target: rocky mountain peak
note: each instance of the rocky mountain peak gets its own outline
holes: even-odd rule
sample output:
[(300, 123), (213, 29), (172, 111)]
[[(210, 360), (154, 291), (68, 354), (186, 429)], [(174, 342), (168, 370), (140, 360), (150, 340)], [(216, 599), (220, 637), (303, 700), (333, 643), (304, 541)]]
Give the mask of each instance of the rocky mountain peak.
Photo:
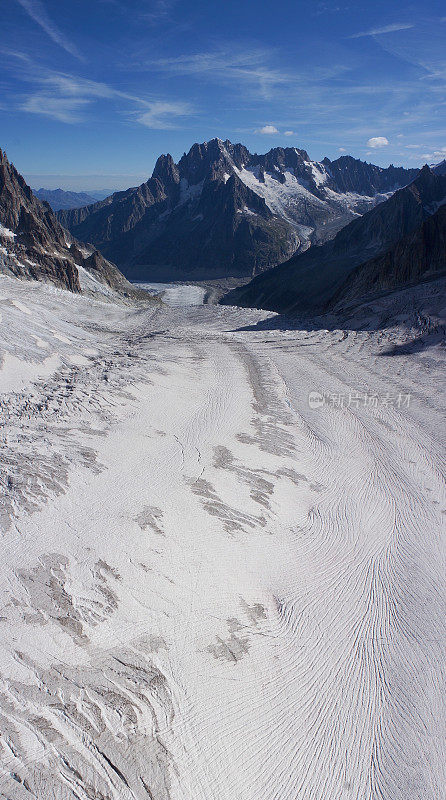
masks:
[(422, 185), (429, 186), (433, 186), (437, 183), (434, 170), (433, 172), (427, 164), (424, 164), (419, 173), (416, 180), (416, 184), (420, 186)]
[(154, 169), (152, 175), (153, 178), (157, 178), (168, 184), (172, 183), (177, 184), (180, 182), (180, 177), (178, 169), (170, 153), (165, 155), (162, 155), (158, 158)]
[[(437, 173), (430, 169), (428, 165), (424, 165), (414, 182), (407, 188), (412, 194), (417, 202), (423, 205), (423, 207), (430, 207), (434, 204), (441, 204), (446, 198), (446, 175)], [(399, 191), (395, 197), (399, 196), (403, 197)]]
[(211, 180), (218, 178), (223, 178), (224, 174), (232, 174), (234, 166), (239, 169), (250, 161), (251, 155), (245, 146), (239, 143), (233, 144), (228, 140), (222, 140), (217, 137), (207, 142), (194, 144), (188, 152), (183, 155), (178, 164), (180, 176), (185, 178), (189, 184), (196, 184), (207, 178)]

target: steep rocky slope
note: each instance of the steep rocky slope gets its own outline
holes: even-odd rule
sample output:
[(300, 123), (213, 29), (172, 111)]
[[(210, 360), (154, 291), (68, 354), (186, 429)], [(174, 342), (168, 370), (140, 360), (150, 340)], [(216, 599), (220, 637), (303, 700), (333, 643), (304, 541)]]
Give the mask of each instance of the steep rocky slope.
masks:
[(170, 155), (163, 155), (157, 161), (152, 177), (140, 186), (114, 195), (90, 206), (58, 213), (59, 220), (80, 240), (93, 242), (107, 258), (113, 259), (128, 276), (147, 280), (196, 279), (252, 276), (282, 262), (293, 254), (332, 237), (341, 227), (414, 178), (418, 171), (391, 167), (384, 169), (346, 157), (334, 161), (312, 162), (306, 151), (295, 148), (275, 148), (264, 155), (253, 155), (243, 145), (214, 139), (202, 144), (196, 144), (175, 164)]
[(0, 273), (17, 277), (48, 282), (75, 292), (94, 290), (94, 282), (126, 295), (142, 294), (134, 289), (115, 266), (107, 260), (93, 247), (80, 245), (59, 223), (48, 203), (38, 200), (23, 178), (8, 160), (5, 153), (0, 150)]
[(360, 298), (366, 298), (373, 294), (389, 291), (438, 277), (446, 272), (446, 205), (441, 205), (438, 210), (409, 235), (403, 238), (383, 254), (362, 264), (351, 273), (330, 302), (331, 306), (335, 307)]
[[(323, 309), (344, 283), (346, 292), (354, 269), (392, 250), (392, 255), (379, 259), (361, 271), (362, 278), (356, 275), (356, 287), (360, 290), (361, 281), (365, 291), (374, 287), (391, 287), (403, 284), (412, 277), (416, 280), (431, 268), (422, 262), (426, 255), (426, 243), (422, 244), (429, 228), (421, 227), (439, 208), (446, 198), (446, 176), (434, 173), (426, 165), (413, 183), (397, 192), (386, 201), (342, 229), (333, 240), (292, 258), (287, 262), (226, 295), (222, 303), (263, 308), (284, 312), (313, 311)], [(441, 236), (433, 233), (436, 243), (433, 248), (439, 253), (435, 258), (436, 270), (441, 259)], [(410, 238), (420, 227), (418, 251), (414, 248), (414, 243)], [(437, 221), (440, 227), (444, 218), (442, 212)], [(405, 251), (405, 265), (401, 260)], [(431, 226), (434, 232), (436, 221)]]

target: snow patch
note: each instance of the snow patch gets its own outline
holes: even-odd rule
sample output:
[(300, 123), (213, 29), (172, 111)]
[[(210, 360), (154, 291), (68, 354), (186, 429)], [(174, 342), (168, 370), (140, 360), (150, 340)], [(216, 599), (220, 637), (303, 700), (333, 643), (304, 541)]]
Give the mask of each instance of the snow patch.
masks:
[(245, 205), (243, 209), (239, 209), (238, 208), (237, 213), (246, 215), (251, 216), (258, 216), (257, 212), (256, 212)]
[(316, 209), (324, 208), (326, 204), (304, 187), (291, 170), (284, 170), (285, 183), (281, 183), (268, 172), (264, 172), (264, 183), (258, 179), (259, 169), (257, 165), (254, 169), (242, 169), (234, 168), (241, 181), (264, 199), (269, 209), (275, 214), (286, 220), (298, 233), (301, 238), (307, 239), (313, 229), (301, 223), (303, 207), (307, 204)]
[(8, 239), (12, 241), (16, 238), (17, 234), (16, 234), (11, 230), (0, 223), (0, 237), (2, 237)]
[(324, 185), (327, 181), (329, 177), (326, 170), (323, 165), (318, 162), (310, 162), (311, 169), (314, 181), (317, 187)]

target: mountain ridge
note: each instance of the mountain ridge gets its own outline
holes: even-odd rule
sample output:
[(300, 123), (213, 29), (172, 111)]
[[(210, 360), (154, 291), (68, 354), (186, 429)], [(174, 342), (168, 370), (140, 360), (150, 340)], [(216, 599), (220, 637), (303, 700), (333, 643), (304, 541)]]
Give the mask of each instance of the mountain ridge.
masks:
[(151, 177), (140, 186), (116, 193), (92, 205), (58, 213), (58, 218), (80, 241), (91, 242), (107, 257), (112, 258), (129, 277), (143, 279), (201, 279), (217, 277), (251, 277), (287, 259), (296, 252), (329, 238), (348, 222), (412, 179), (418, 171), (394, 167), (382, 168), (344, 156), (332, 162), (328, 159), (318, 162), (311, 161), (307, 151), (296, 148), (273, 148), (264, 155), (253, 154), (241, 143), (232, 144), (229, 140), (213, 139), (200, 144), (196, 143), (175, 163), (170, 154), (161, 155), (156, 163)]
[(34, 195), (40, 200), (44, 200), (49, 203), (53, 211), (66, 210), (92, 204), (98, 201), (98, 198), (87, 192), (76, 192), (71, 190), (39, 188), (40, 189), (32, 189)]
[[(221, 301), (225, 304), (233, 304), (263, 308), (284, 313), (311, 312), (322, 310), (331, 304), (333, 298), (341, 298), (342, 293), (349, 295), (349, 282), (355, 273), (358, 292), (361, 280), (354, 271), (362, 269), (362, 282), (364, 290), (380, 283), (379, 265), (375, 262), (380, 259), (381, 269), (387, 269), (387, 280), (382, 279), (382, 288), (396, 288), (404, 283), (406, 273), (420, 277), (429, 267), (410, 265), (410, 244), (413, 234), (420, 228), (419, 236), (423, 236), (423, 224), (439, 210), (446, 198), (446, 176), (434, 172), (426, 165), (412, 183), (393, 194), (389, 199), (347, 225), (331, 240), (302, 254), (295, 255), (291, 259), (245, 285), (228, 293)], [(398, 278), (398, 246), (406, 252), (406, 262)], [(378, 269), (378, 274), (364, 279), (367, 270), (366, 263), (371, 271)], [(387, 251), (394, 253), (385, 260), (381, 260)], [(440, 224), (444, 221), (443, 211), (438, 217)], [(421, 248), (420, 252), (426, 257), (427, 250)], [(392, 281), (392, 263), (395, 277)], [(436, 269), (440, 270), (438, 259)]]

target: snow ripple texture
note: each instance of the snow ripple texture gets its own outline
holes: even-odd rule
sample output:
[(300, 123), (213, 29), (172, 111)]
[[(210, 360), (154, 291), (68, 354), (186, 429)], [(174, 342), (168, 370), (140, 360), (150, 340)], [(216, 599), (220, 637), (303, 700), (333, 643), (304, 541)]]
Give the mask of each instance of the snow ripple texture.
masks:
[[(6, 278), (0, 281), (1, 544), (0, 681), (0, 797), (16, 800), (405, 800), (437, 800), (444, 797), (444, 526), (445, 503), (440, 391), (444, 368), (444, 318), (436, 283), (381, 299), (334, 325), (325, 319), (310, 326), (291, 325), (263, 312), (206, 306), (181, 307), (181, 288), (176, 288), (174, 308), (132, 309)], [(307, 396), (315, 391), (331, 396), (321, 407), (311, 408)], [(377, 404), (347, 403), (350, 393), (378, 397)], [(410, 394), (408, 406), (380, 400)]]

